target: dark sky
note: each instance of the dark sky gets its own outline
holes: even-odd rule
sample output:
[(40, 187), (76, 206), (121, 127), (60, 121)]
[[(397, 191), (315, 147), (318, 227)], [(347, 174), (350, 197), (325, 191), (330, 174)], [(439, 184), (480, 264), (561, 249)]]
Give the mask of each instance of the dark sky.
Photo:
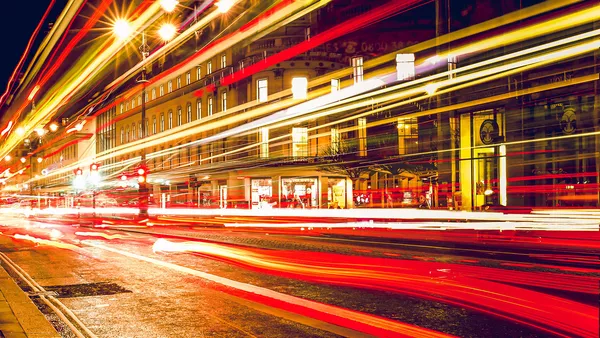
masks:
[[(2, 1), (2, 9), (0, 12), (0, 32), (2, 32), (2, 62), (0, 62), (0, 93), (4, 93), (9, 78), (24, 52), (27, 44), (37, 25), (51, 2), (50, 0), (38, 0), (30, 1), (18, 0), (14, 1)], [(55, 8), (49, 15), (47, 21), (54, 21), (63, 8), (64, 4), (62, 1), (56, 1)], [(40, 30), (37, 41), (40, 42), (47, 30), (47, 23)], [(35, 44), (30, 51), (30, 56), (35, 53), (37, 47)], [(27, 64), (26, 62), (22, 68), (26, 68)]]

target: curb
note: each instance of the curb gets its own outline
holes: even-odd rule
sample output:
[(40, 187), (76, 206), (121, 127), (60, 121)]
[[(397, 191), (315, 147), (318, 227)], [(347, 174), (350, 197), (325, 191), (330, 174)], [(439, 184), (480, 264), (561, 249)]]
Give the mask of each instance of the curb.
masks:
[(29, 297), (16, 283), (3, 267), (0, 267), (0, 332), (6, 337), (12, 337), (19, 338), (23, 337), (40, 338), (60, 338), (59, 334), (37, 307)]

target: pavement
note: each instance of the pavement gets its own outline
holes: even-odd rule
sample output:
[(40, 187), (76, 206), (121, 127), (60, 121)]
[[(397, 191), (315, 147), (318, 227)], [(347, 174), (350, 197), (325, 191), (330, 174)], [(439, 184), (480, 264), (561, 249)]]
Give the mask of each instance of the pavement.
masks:
[(16, 283), (3, 267), (0, 267), (0, 337), (13, 338), (59, 338), (60, 336), (54, 328), (36, 306), (29, 297)]

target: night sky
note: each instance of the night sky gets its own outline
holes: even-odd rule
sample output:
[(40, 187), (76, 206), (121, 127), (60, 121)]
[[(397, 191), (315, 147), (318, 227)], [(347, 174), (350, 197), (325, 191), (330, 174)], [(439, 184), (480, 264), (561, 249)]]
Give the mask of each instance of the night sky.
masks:
[[(51, 1), (49, 0), (42, 0), (28, 1), (18, 0), (16, 1), (2, 1), (2, 8), (0, 24), (3, 42), (2, 55), (2, 61), (0, 64), (0, 92), (4, 93), (8, 81), (10, 76), (16, 67), (27, 46), (28, 41)], [(47, 22), (52, 22), (54, 21), (63, 8), (64, 4), (60, 1), (56, 1), (53, 11), (49, 14)], [(37, 41), (39, 43), (47, 30), (47, 23), (40, 30)], [(35, 44), (30, 51), (29, 55), (33, 55), (38, 48)], [(23, 69), (27, 68), (27, 63), (24, 63)]]

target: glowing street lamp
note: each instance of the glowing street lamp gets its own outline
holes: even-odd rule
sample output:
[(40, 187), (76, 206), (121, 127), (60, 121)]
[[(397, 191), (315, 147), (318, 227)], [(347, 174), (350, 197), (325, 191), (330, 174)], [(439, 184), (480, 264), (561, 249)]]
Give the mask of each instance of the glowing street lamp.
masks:
[(169, 23), (164, 23), (160, 28), (158, 32), (159, 35), (163, 41), (170, 41), (175, 35), (177, 31), (177, 29), (173, 24)]
[(178, 4), (178, 1), (176, 0), (160, 0), (160, 4), (163, 9), (164, 10), (168, 13), (169, 13), (173, 12)]
[(17, 135), (19, 136), (23, 136), (25, 133), (25, 131), (23, 127), (18, 127), (16, 130)]
[(10, 155), (6, 155), (4, 159), (6, 162), (10, 162), (12, 158)]
[(58, 129), (58, 125), (56, 123), (52, 123), (49, 128), (51, 128), (49, 129), (53, 132), (56, 132)]
[(37, 160), (38, 163), (42, 163), (43, 159), (42, 157), (38, 157)]
[(114, 24), (113, 29), (114, 34), (116, 35), (119, 40), (125, 40), (129, 38), (133, 32), (133, 29), (128, 21), (124, 19), (117, 19)]
[(26, 158), (24, 157), (23, 157), (20, 159), (21, 163), (25, 163), (26, 162)]
[(36, 132), (40, 138), (41, 137), (44, 136), (45, 132), (45, 130), (41, 128), (39, 129), (37, 129)]
[(221, 13), (227, 13), (232, 6), (233, 6), (234, 2), (233, 0), (221, 0), (215, 5), (218, 7), (218, 11)]

